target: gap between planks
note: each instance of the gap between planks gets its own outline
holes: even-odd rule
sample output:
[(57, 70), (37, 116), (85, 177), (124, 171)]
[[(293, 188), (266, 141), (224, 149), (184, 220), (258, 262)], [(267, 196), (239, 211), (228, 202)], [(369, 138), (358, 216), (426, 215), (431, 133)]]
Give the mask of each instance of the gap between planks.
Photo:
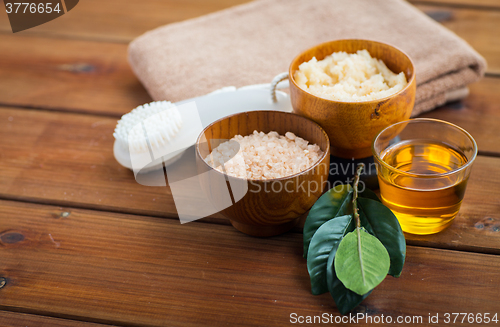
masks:
[(483, 1), (484, 4), (478, 4), (473, 1), (462, 2), (444, 1), (442, 2), (438, 1), (416, 0), (409, 0), (409, 2), (414, 5), (422, 5), (440, 7), (444, 7), (462, 9), (480, 10), (489, 11), (500, 11), (500, 5), (495, 5), (493, 2)]
[[(177, 220), (180, 218), (176, 215), (168, 214), (163, 215), (150, 212), (142, 212), (139, 210), (136, 211), (125, 208), (123, 210), (107, 208), (101, 205), (94, 205), (68, 201), (68, 202), (63, 201), (39, 198), (26, 197), (12, 196), (4, 194), (0, 194), (0, 200), (16, 202), (22, 204), (30, 204), (52, 206), (58, 207), (62, 210), (67, 210), (71, 212), (71, 210), (85, 210), (92, 211), (96, 213), (102, 212), (107, 213), (128, 215), (138, 217), (146, 217), (162, 219), (168, 219)], [(222, 225), (230, 225), (230, 221), (219, 214), (214, 214), (214, 216), (206, 217), (196, 220), (197, 222), (204, 223), (208, 223)]]
[[(131, 40), (127, 39), (122, 39), (114, 37), (108, 37), (110, 38), (102, 37), (97, 38), (89, 36), (75, 35), (57, 34), (57, 32), (41, 32), (31, 31), (25, 34), (15, 35), (18, 37), (35, 37), (45, 39), (68, 40), (81, 41), (102, 43), (106, 43), (117, 44), (121, 45), (130, 43)], [(0, 35), (11, 35), (14, 33), (4, 30), (0, 30)]]
[[(154, 213), (136, 213), (124, 210), (114, 210), (97, 206), (73, 203), (69, 204), (60, 202), (61, 201), (21, 198), (11, 197), (3, 195), (0, 200), (27, 205), (37, 205), (51, 207), (57, 207), (62, 211), (71, 212), (75, 210), (83, 210), (93, 212), (94, 214), (105, 213), (123, 215), (138, 219), (146, 217), (161, 220), (166, 219), (177, 220), (178, 216), (155, 215)], [(440, 235), (445, 235), (446, 231), (430, 235), (417, 235), (405, 234), (406, 243), (410, 246), (425, 248), (433, 248), (451, 251), (474, 253), (478, 253), (488, 255), (500, 255), (500, 248), (475, 246), (476, 245), (460, 244), (453, 246), (452, 242), (440, 241)], [(207, 217), (196, 220), (197, 223), (208, 224), (223, 225), (230, 226), (229, 219), (222, 217)], [(304, 214), (301, 219), (301, 223), (287, 233), (297, 233), (302, 234), (303, 230), (302, 227), (308, 214)]]
[[(44, 312), (36, 312), (36, 310), (24, 310), (23, 308), (19, 308), (4, 306), (5, 307), (0, 306), (0, 326), (25, 326), (48, 327), (98, 327), (121, 326), (126, 327), (134, 325), (128, 325), (104, 322), (96, 322), (90, 321), (84, 317), (78, 317), (68, 318), (52, 315), (48, 315)], [(26, 311), (33, 311), (31, 312), (24, 312)]]
[(89, 115), (108, 118), (115, 118), (120, 119), (123, 114), (121, 114), (114, 112), (98, 111), (94, 111), (83, 109), (63, 107), (54, 107), (39, 105), (22, 105), (6, 103), (2, 103), (0, 99), (0, 108), (14, 108), (22, 110), (34, 110), (47, 112), (64, 113), (71, 113)]

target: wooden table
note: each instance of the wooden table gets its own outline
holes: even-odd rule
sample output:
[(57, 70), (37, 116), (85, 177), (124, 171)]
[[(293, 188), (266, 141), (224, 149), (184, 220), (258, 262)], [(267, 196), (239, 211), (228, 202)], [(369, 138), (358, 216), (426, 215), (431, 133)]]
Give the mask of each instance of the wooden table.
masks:
[[(302, 235), (300, 229), (268, 239), (253, 238), (238, 232), (219, 216), (183, 225), (178, 221), (169, 188), (142, 186), (136, 183), (131, 172), (118, 164), (112, 155), (113, 133), (117, 118), (151, 99), (131, 71), (126, 59), (127, 43), (142, 33), (161, 25), (197, 16), (237, 4), (246, 0), (132, 1), (108, 0), (84, 0), (70, 13), (54, 21), (24, 32), (12, 34), (5, 13), (0, 15), (0, 326), (213, 326), (259, 326), (290, 325), (294, 318), (326, 314), (339, 315), (330, 295), (311, 296), (306, 263), (302, 256)], [(422, 325), (429, 325), (428, 316), (440, 315), (441, 326), (447, 313), (500, 314), (500, 2), (496, 0), (420, 0), (413, 3), (465, 39), (488, 60), (487, 77), (472, 86), (468, 99), (445, 106), (425, 115), (453, 122), (470, 131), (477, 141), (480, 155), (476, 161), (460, 213), (451, 227), (439, 234), (427, 237), (407, 235), (407, 261), (400, 279), (389, 277), (354, 311), (375, 316), (407, 317), (422, 316)], [(462, 325), (460, 316), (455, 325)]]

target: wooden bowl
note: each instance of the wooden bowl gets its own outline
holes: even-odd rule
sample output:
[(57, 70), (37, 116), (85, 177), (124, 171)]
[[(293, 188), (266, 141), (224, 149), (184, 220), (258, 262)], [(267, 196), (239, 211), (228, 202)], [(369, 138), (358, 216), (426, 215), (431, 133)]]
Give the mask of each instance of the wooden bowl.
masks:
[[(409, 57), (403, 51), (384, 43), (374, 41), (357, 39), (348, 39), (328, 42), (318, 45), (303, 52), (294, 59), (289, 68), (290, 90), (292, 104), (294, 112), (315, 121), (324, 128), (330, 138), (332, 155), (344, 158), (363, 158), (371, 156), (371, 143), (373, 139), (381, 130), (390, 125), (409, 118), (414, 105), (416, 85), (414, 65)], [(299, 87), (294, 80), (294, 74), (301, 63), (308, 61), (315, 56), (318, 61), (335, 52), (343, 51), (349, 53), (354, 53), (362, 49), (367, 49), (371, 56), (382, 60), (390, 70), (396, 73), (404, 72), (408, 83), (406, 87), (393, 95), (377, 100), (358, 102), (342, 102), (325, 99), (311, 94)]]
[[(310, 209), (323, 192), (328, 176), (330, 157), (330, 144), (327, 134), (319, 125), (308, 119), (291, 113), (272, 111), (253, 111), (240, 113), (226, 117), (211, 124), (201, 133), (196, 142), (196, 154), (199, 177), (205, 193), (210, 199), (214, 206), (221, 209), (222, 214), (229, 218), (232, 224), (237, 230), (250, 235), (264, 237), (276, 235), (286, 232), (295, 226), (306, 211)], [(247, 180), (226, 175), (213, 168), (204, 160), (215, 147), (237, 135), (247, 136), (255, 130), (265, 132), (275, 131), (282, 135), (287, 132), (291, 132), (313, 144), (318, 144), (324, 153), (320, 160), (308, 169), (297, 174), (286, 177), (267, 180)], [(227, 189), (230, 189), (231, 202), (227, 201)]]

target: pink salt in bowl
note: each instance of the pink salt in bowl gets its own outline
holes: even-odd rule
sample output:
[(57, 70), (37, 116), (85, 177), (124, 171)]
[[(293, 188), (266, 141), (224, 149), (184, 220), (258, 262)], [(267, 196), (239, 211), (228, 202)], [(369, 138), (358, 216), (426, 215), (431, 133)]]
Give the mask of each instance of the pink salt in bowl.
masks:
[[(214, 206), (220, 208), (223, 215), (227, 217), (235, 228), (244, 233), (254, 236), (265, 237), (277, 235), (287, 231), (294, 227), (322, 194), (327, 182), (330, 160), (330, 142), (327, 134), (318, 124), (304, 117), (290, 113), (274, 111), (254, 111), (235, 114), (216, 121), (205, 128), (198, 138), (195, 145), (198, 171), (203, 191), (210, 199)], [(311, 144), (317, 144), (323, 153), (318, 160), (308, 168), (300, 172), (289, 176), (264, 180), (239, 178), (223, 173), (209, 165), (205, 159), (218, 145), (238, 135), (246, 136), (251, 134), (255, 131), (267, 133), (275, 130), (280, 136), (290, 132), (306, 140)]]

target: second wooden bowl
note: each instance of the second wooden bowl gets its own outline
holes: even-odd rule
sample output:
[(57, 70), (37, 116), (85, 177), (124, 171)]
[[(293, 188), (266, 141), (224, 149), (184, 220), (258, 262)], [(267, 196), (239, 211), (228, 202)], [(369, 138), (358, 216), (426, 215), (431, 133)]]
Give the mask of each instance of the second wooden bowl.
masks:
[[(275, 111), (254, 111), (241, 113), (226, 117), (211, 124), (201, 133), (196, 143), (196, 153), (199, 175), (204, 191), (216, 208), (221, 209), (223, 214), (228, 217), (235, 228), (244, 233), (255, 236), (265, 237), (280, 234), (292, 228), (298, 223), (299, 219), (316, 201), (322, 194), (327, 181), (330, 161), (330, 145), (328, 137), (324, 130), (317, 124), (310, 120), (294, 114)], [(308, 169), (297, 174), (286, 177), (267, 180), (249, 180), (228, 176), (209, 166), (204, 159), (209, 155), (213, 148), (237, 135), (247, 136), (255, 131), (266, 132), (275, 131), (283, 136), (288, 131), (306, 140), (311, 144), (318, 144), (324, 153), (320, 160)]]
[[(388, 126), (409, 118), (414, 105), (416, 85), (414, 65), (409, 57), (402, 51), (390, 45), (375, 41), (356, 39), (347, 39), (328, 42), (318, 45), (303, 52), (294, 59), (289, 68), (290, 90), (292, 105), (295, 112), (315, 121), (324, 128), (330, 138), (332, 155), (345, 158), (363, 158), (371, 156), (371, 143), (376, 134)], [(300, 64), (315, 57), (318, 61), (335, 52), (343, 51), (349, 53), (354, 53), (363, 49), (367, 50), (371, 56), (382, 60), (390, 70), (398, 74), (404, 71), (408, 84), (404, 89), (390, 96), (377, 100), (358, 102), (343, 102), (330, 100), (316, 96), (300, 88), (296, 83), (293, 77)]]

